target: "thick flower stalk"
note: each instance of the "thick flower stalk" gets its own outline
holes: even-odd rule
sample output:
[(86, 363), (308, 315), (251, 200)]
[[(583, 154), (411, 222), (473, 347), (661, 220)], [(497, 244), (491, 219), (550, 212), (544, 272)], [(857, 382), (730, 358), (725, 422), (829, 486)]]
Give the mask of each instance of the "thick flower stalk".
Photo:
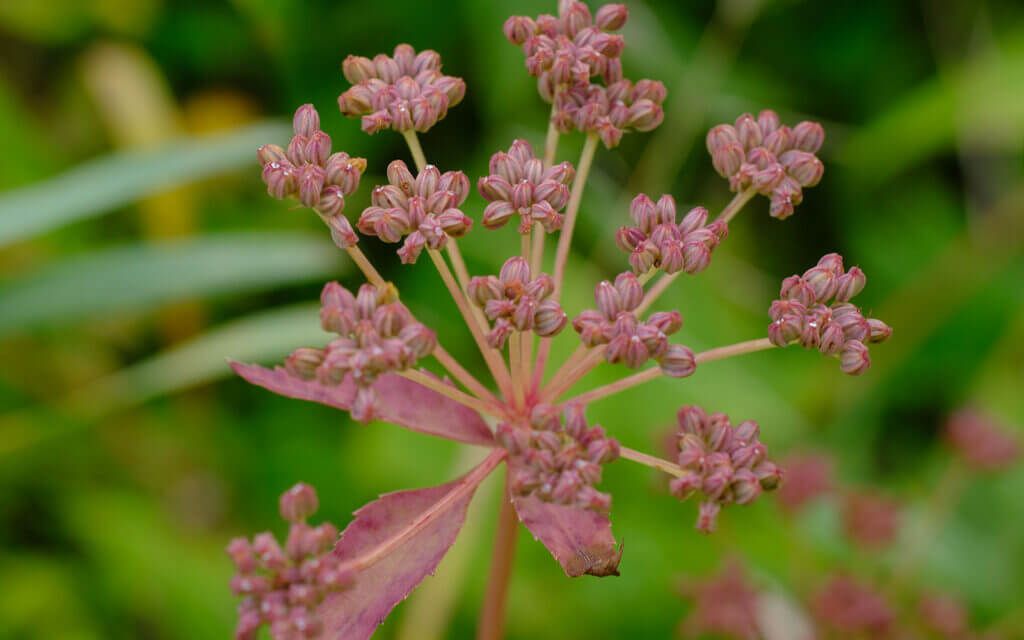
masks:
[[(689, 406), (679, 412), (678, 451), (670, 461), (623, 446), (602, 427), (586, 423), (584, 407), (653, 380), (694, 376), (697, 365), (798, 342), (840, 357), (845, 371), (866, 369), (866, 343), (883, 341), (891, 331), (847, 302), (864, 286), (863, 274), (832, 254), (803, 276), (788, 280), (771, 311), (770, 335), (697, 352), (669, 340), (683, 325), (679, 311), (649, 311), (678, 275), (705, 271), (736, 215), (760, 191), (774, 200), (781, 192), (795, 206), (804, 188), (820, 180), (820, 126), (804, 123), (789, 131), (769, 111), (713, 132), (715, 166), (726, 167), (736, 196), (716, 217), (699, 205), (678, 219), (674, 197), (636, 196), (629, 213), (610, 225), (629, 258), (618, 275), (595, 286), (595, 308), (578, 312), (571, 324), (581, 344), (552, 374), (548, 370), (552, 342), (570, 322), (561, 302), (574, 226), (599, 143), (613, 149), (626, 131), (649, 131), (661, 123), (666, 89), (659, 81), (624, 79), (620, 55), (625, 41), (615, 33), (627, 20), (625, 6), (608, 4), (593, 15), (583, 2), (561, 0), (558, 15), (509, 19), (505, 36), (525, 49), (528, 67), (552, 109), (542, 158), (522, 139), (492, 156), (488, 175), (478, 179), (479, 200), (470, 200), (470, 181), (462, 171), (441, 172), (428, 161), (418, 138), (464, 98), (464, 82), (442, 74), (439, 55), (400, 44), (391, 56), (349, 57), (342, 67), (353, 86), (338, 99), (342, 114), (360, 118), (368, 134), (391, 128), (404, 136), (417, 173), (397, 158), (386, 166), (387, 183), (375, 188), (354, 229), (342, 212), (344, 199), (355, 190), (366, 162), (331, 150), (313, 107), (301, 107), (295, 115), (295, 136), (286, 150), (269, 144), (258, 152), (270, 194), (315, 208), (368, 281), (353, 292), (333, 282), (322, 292), (321, 325), (335, 336), (324, 348), (300, 348), (277, 368), (231, 363), (239, 376), (277, 393), (346, 410), (358, 421), (382, 420), (422, 433), (483, 448), (480, 463), (463, 477), (434, 487), (390, 493), (360, 509), (338, 540), (329, 528), (291, 564), (253, 565), (261, 571), (275, 571), (270, 590), (303, 578), (293, 569), (316, 555), (349, 589), (321, 589), (286, 608), (287, 624), (265, 616), (248, 594), (238, 637), (248, 639), (256, 626), (267, 623), (276, 640), (304, 637), (363, 640), (439, 563), (457, 535), (477, 486), (503, 463), (508, 468), (492, 568), (478, 638), (501, 638), (503, 602), (519, 521), (547, 548), (569, 577), (618, 575), (622, 552), (610, 528), (611, 495), (597, 489), (608, 464), (621, 458), (670, 474), (675, 496), (702, 495), (697, 529), (709, 534), (723, 505), (747, 504), (779, 485), (783, 472), (769, 460), (753, 420), (732, 427), (727, 417)], [(494, 380), (481, 380), (443, 348), (357, 247), (357, 232), (400, 245), (401, 263), (412, 265), (426, 251)], [(458, 248), (478, 217), (485, 228), (498, 229), (517, 217), (520, 253), (494, 260), (495, 275), (472, 275)], [(603, 362), (642, 370), (565, 400), (565, 395)], [(582, 130), (584, 148), (576, 165), (556, 159), (560, 135)], [(546, 236), (558, 233), (550, 277), (543, 271)], [(307, 491), (303, 508), (291, 504), (285, 517), (298, 519), (310, 509)], [(448, 375), (444, 378), (419, 368), (430, 359)]]

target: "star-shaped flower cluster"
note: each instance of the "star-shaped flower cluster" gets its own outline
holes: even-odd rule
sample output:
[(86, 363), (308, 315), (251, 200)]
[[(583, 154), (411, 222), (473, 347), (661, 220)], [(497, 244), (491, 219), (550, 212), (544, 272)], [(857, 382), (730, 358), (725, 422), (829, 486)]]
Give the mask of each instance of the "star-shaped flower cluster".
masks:
[(290, 373), (306, 380), (315, 379), (323, 385), (339, 385), (349, 376), (357, 388), (352, 411), (353, 418), (362, 422), (368, 422), (375, 418), (373, 384), (383, 374), (413, 368), (419, 360), (431, 354), (437, 345), (435, 333), (414, 319), (410, 311), (398, 301), (393, 290), (379, 290), (371, 284), (362, 284), (356, 296), (334, 281), (326, 285), (321, 295), (321, 323), (325, 331), (336, 333), (341, 337), (332, 340), (325, 349), (299, 348), (286, 360), (286, 367)]
[(263, 168), (262, 177), (270, 195), (276, 199), (295, 198), (304, 206), (315, 209), (330, 227), (335, 244), (343, 248), (355, 244), (357, 238), (346, 218), (341, 214), (345, 205), (345, 197), (356, 191), (362, 173), (366, 167), (366, 159), (350, 157), (346, 152), (331, 153), (331, 139), (320, 127), (319, 113), (308, 103), (296, 111), (293, 122), (294, 136), (286, 149), (274, 144), (267, 144), (259, 148), (257, 155)]
[(603, 513), (610, 510), (612, 497), (593, 488), (601, 482), (602, 466), (619, 458), (619, 444), (598, 425), (588, 426), (582, 405), (568, 404), (561, 418), (557, 408), (549, 404), (538, 404), (532, 409), (528, 421), (499, 424), (496, 433), (497, 441), (509, 451), (510, 479), (510, 492), (516, 496), (533, 496), (544, 502), (575, 506)]
[(344, 589), (350, 582), (348, 576), (337, 570), (340, 563), (330, 552), (338, 538), (338, 529), (329, 522), (312, 528), (305, 520), (318, 509), (318, 500), (313, 487), (299, 483), (281, 496), (281, 515), (290, 525), (288, 537), (283, 548), (269, 531), (256, 535), (251, 542), (245, 538), (237, 538), (228, 543), (227, 552), (234, 561), (237, 571), (230, 584), (235, 596), (242, 596), (235, 636), (237, 640), (255, 640), (261, 626), (268, 625), (275, 640), (303, 640), (320, 637), (324, 628), (316, 609), (328, 594)]
[(442, 74), (440, 55), (429, 49), (418, 53), (408, 44), (400, 44), (395, 48), (393, 57), (380, 53), (372, 59), (359, 56), (350, 56), (343, 62), (343, 74), (353, 86), (339, 97), (338, 102), (341, 113), (348, 117), (362, 117), (362, 130), (371, 134), (387, 129), (403, 132), (412, 131), (425, 132), (446, 116), (449, 108), (459, 104), (465, 95), (466, 85), (462, 79)]
[(483, 213), (482, 224), (489, 229), (500, 229), (514, 216), (520, 216), (519, 233), (525, 235), (531, 231), (535, 223), (540, 224), (546, 232), (550, 233), (561, 228), (564, 216), (559, 213), (564, 209), (570, 198), (569, 186), (575, 174), (572, 164), (568, 162), (559, 163), (545, 170), (541, 159), (537, 158), (532, 147), (527, 141), (516, 139), (506, 153), (500, 151), (492, 156), (489, 166), (490, 174), (478, 180), (478, 189), (482, 197), (489, 202)]
[(458, 238), (468, 233), (472, 226), (472, 221), (459, 208), (468, 196), (470, 185), (467, 177), (462, 171), (450, 171), (443, 174), (433, 165), (427, 165), (415, 178), (402, 160), (396, 160), (388, 165), (387, 172), (389, 184), (376, 187), (371, 196), (372, 206), (364, 210), (357, 224), (363, 234), (376, 236), (385, 242), (394, 243), (405, 237), (404, 245), (397, 251), (403, 263), (415, 263), (424, 247), (435, 250), (444, 248), (449, 237)]
[(782, 471), (772, 462), (767, 460), (767, 449), (759, 440), (759, 425), (753, 421), (745, 421), (733, 427), (725, 413), (716, 413), (709, 416), (699, 406), (686, 406), (678, 412), (677, 462), (687, 473), (673, 479), (670, 484), (671, 493), (683, 501), (698, 492), (703, 495), (696, 527), (700, 532), (709, 533), (715, 531), (718, 514), (722, 506), (729, 504), (749, 504), (758, 498), (764, 490), (773, 490), (781, 483)]
[(540, 337), (550, 337), (559, 333), (567, 325), (568, 317), (557, 301), (549, 298), (555, 288), (548, 274), (542, 273), (532, 278), (529, 266), (521, 256), (515, 256), (506, 261), (498, 276), (473, 276), (467, 287), (470, 299), (485, 312), (486, 316), (494, 323), (492, 329), (487, 335), (487, 343), (501, 350), (513, 331), (527, 332), (532, 331)]
[(684, 271), (693, 275), (709, 267), (712, 252), (728, 234), (728, 225), (723, 221), (716, 221), (708, 224), (708, 211), (703, 207), (695, 207), (686, 214), (681, 222), (677, 223), (676, 203), (671, 195), (663, 195), (656, 204), (646, 194), (640, 194), (631, 203), (630, 214), (636, 226), (621, 227), (615, 236), (619, 247), (630, 254), (630, 264), (636, 274), (642, 275), (657, 267), (669, 275)]
[(682, 327), (682, 318), (678, 311), (652, 313), (646, 321), (639, 320), (634, 312), (643, 299), (643, 287), (633, 272), (623, 272), (617, 276), (614, 282), (604, 280), (598, 284), (595, 291), (596, 309), (585, 310), (573, 320), (573, 326), (583, 343), (589, 347), (605, 346), (604, 357), (606, 361), (613, 364), (622, 362), (631, 368), (638, 369), (651, 358), (659, 362), (664, 374), (673, 377), (684, 377), (692, 374), (696, 365), (693, 351), (682, 345), (669, 344), (668, 338)]
[(849, 302), (866, 285), (866, 275), (856, 266), (844, 272), (842, 256), (832, 253), (822, 257), (816, 266), (808, 270), (802, 275), (793, 275), (783, 281), (779, 299), (773, 302), (769, 312), (773, 322), (768, 328), (769, 339), (777, 346), (786, 346), (794, 341), (809, 349), (817, 349), (825, 355), (838, 355), (843, 372), (853, 375), (860, 375), (871, 365), (866, 343), (882, 343), (891, 336), (892, 330), (881, 320), (864, 317), (859, 308)]
[(723, 124), (712, 128), (707, 136), (707, 146), (714, 166), (720, 175), (729, 179), (730, 187), (735, 193), (750, 189), (770, 198), (770, 215), (780, 220), (792, 215), (795, 206), (802, 202), (804, 188), (815, 186), (822, 177), (825, 168), (816, 155), (824, 140), (824, 129), (816, 122), (803, 121), (791, 129), (781, 124), (777, 114), (770, 110), (762, 110), (756, 119), (750, 114), (741, 115), (733, 125)]

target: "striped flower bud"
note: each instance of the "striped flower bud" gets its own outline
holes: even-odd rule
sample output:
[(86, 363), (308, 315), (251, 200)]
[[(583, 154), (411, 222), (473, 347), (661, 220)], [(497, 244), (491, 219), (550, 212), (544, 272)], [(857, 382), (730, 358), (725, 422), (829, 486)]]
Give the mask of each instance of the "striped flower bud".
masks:
[(537, 306), (534, 318), (534, 330), (540, 337), (550, 337), (559, 333), (565, 327), (568, 322), (568, 316), (556, 301), (552, 300), (545, 300)]
[(864, 273), (860, 268), (855, 266), (837, 279), (837, 283), (835, 295), (836, 301), (842, 302), (846, 302), (862, 291), (866, 284), (866, 277)]
[(814, 122), (804, 121), (794, 127), (792, 132), (793, 136), (793, 146), (799, 150), (814, 154), (821, 148), (824, 140), (824, 128), (819, 124)]
[(288, 522), (293, 523), (303, 522), (311, 515), (316, 512), (319, 506), (318, 498), (314, 489), (307, 484), (299, 483), (288, 490), (280, 497), (280, 509), (281, 517)]
[(867, 347), (859, 341), (855, 340), (850, 340), (845, 343), (840, 354), (841, 370), (850, 375), (860, 375), (870, 367), (870, 359)]
[(693, 374), (696, 368), (696, 362), (695, 355), (692, 350), (687, 347), (682, 345), (670, 344), (660, 360), (660, 366), (664, 375), (675, 378), (687, 377)]
[(298, 108), (295, 113), (293, 119), (293, 128), (295, 135), (309, 138), (320, 129), (320, 118), (318, 112), (312, 104), (305, 104)]

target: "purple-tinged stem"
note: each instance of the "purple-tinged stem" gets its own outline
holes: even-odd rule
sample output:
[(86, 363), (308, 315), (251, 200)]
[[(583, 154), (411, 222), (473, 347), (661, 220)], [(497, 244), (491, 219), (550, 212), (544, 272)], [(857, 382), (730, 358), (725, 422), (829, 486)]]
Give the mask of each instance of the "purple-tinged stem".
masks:
[(697, 364), (701, 364), (734, 356), (775, 348), (775, 346), (767, 337), (715, 348), (696, 354), (695, 359)]
[(535, 276), (539, 274), (543, 271), (543, 258), (546, 236), (543, 226), (539, 224), (534, 224), (531, 233), (532, 237), (531, 258), (530, 263), (531, 273)]
[(512, 398), (512, 385), (508, 370), (501, 355), (488, 344), (483, 334), (481, 326), (473, 312), (473, 310), (442, 255), (436, 250), (428, 249), (428, 253), (463, 317), (503, 396), (507, 398)]
[(626, 459), (636, 462), (674, 476), (681, 477), (685, 477), (688, 473), (685, 469), (669, 461), (634, 450), (627, 447), (620, 447), (620, 457)]
[(448, 238), (445, 247), (451, 259), (455, 273), (463, 292), (467, 291), (468, 285), (470, 278), (465, 261), (458, 246), (457, 241), (453, 238)]
[(442, 347), (438, 344), (435, 348), (433, 354), (435, 358), (453, 378), (462, 384), (466, 389), (479, 398), (484, 401), (496, 405), (501, 404), (497, 397), (489, 390), (475, 377), (470, 373)]
[(518, 533), (518, 519), (508, 491), (508, 479), (506, 475), (506, 483), (501, 496), (501, 506), (498, 517), (487, 591), (481, 612), (476, 636), (477, 640), (499, 640), (503, 638), (507, 593), (512, 570)]
[[(663, 275), (646, 294), (634, 313), (638, 316), (648, 310), (683, 271)], [(751, 189), (736, 194), (730, 202), (719, 215), (718, 220), (728, 222), (756, 195), (756, 191)], [(652, 270), (648, 279), (654, 275)]]
[(474, 469), (468, 474), (460, 479), (455, 487), (440, 500), (414, 519), (411, 523), (363, 554), (337, 566), (339, 574), (354, 574), (368, 568), (384, 558), (399, 545), (408, 538), (431, 523), (437, 517), (442, 516), (451, 506), (476, 489), (482, 480), (506, 457), (507, 453), (504, 449), (496, 448)]
[(664, 375), (659, 367), (654, 367), (640, 372), (606, 385), (599, 387), (575, 397), (569, 401), (573, 403), (588, 404), (592, 402), (655, 379)]
[(553, 101), (551, 114), (545, 140), (544, 154), (543, 161), (545, 170), (549, 168), (554, 164), (560, 135), (555, 123), (557, 96), (555, 101)]
[(418, 170), (421, 171), (426, 167), (426, 161), (424, 153), (415, 130), (409, 130), (401, 132), (406, 141)]
[(504, 413), (498, 407), (483, 401), (462, 391), (455, 387), (416, 369), (408, 369), (397, 373), (403, 377), (433, 390), (475, 411), (500, 419), (505, 419)]
[(584, 189), (589, 174), (599, 141), (597, 134), (589, 133), (586, 138), (577, 169), (571, 193), (559, 239), (553, 271), (554, 291), (554, 300), (559, 301), (575, 224), (581, 202)]
[(522, 334), (515, 330), (509, 338), (509, 359), (515, 406), (521, 408), (525, 406), (525, 400), (524, 381), (521, 375), (522, 367), (522, 357), (523, 353), (521, 348)]
[(549, 386), (545, 391), (544, 397), (547, 402), (554, 402), (573, 387), (588, 373), (599, 365), (604, 356), (606, 349), (605, 344), (589, 350), (586, 354), (575, 366), (562, 375), (557, 375), (553, 377)]

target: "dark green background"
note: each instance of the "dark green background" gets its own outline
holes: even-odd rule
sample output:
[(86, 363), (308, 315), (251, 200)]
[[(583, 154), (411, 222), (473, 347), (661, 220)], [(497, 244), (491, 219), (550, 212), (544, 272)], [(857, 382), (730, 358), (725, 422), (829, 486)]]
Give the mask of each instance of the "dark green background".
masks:
[[(276, 397), (228, 377), (224, 356), (274, 363), (293, 347), (321, 340), (314, 304), (322, 282), (334, 277), (353, 287), (359, 281), (312, 214), (266, 198), (253, 151), (260, 142), (286, 143), (289, 113), (306, 101), (317, 105), (336, 148), (368, 158), (369, 170), (346, 212), (356, 217), (391, 158), (408, 158), (400, 135), (366, 136), (336, 111), (344, 56), (389, 51), (400, 41), (441, 52), (446, 71), (468, 81), (467, 99), (422, 140), (430, 162), (479, 177), (491, 153), (522, 136), (540, 146), (548, 112), (500, 26), (508, 14), (553, 12), (554, 1), (357, 2), (281, 0), (38, 0), (0, 5), (0, 638), (228, 638), (234, 617), (225, 544), (232, 536), (280, 527), (275, 497), (299, 479), (318, 486), (323, 516), (344, 527), (349, 513), (381, 492), (444, 483), (472, 461), (472, 451), (383, 424), (360, 426), (334, 410)], [(724, 512), (719, 534), (706, 539), (692, 530), (696, 506), (677, 504), (647, 469), (621, 461), (608, 469), (604, 486), (614, 493), (613, 529), (626, 546), (621, 578), (568, 580), (539, 544), (523, 533), (509, 600), (510, 638), (670, 637), (689, 607), (674, 592), (678, 575), (710, 573), (730, 553), (746, 557), (761, 584), (798, 592), (836, 567), (879, 577), (905, 549), (918, 546), (924, 505), (950, 458), (938, 438), (946, 413), (964, 404), (979, 406), (1019, 431), (1024, 414), (1024, 182), (1024, 6), (1015, 1), (863, 0), (858, 2), (630, 0), (625, 74), (663, 80), (669, 91), (664, 125), (652, 134), (629, 134), (616, 152), (600, 151), (582, 206), (565, 305), (573, 315), (589, 303), (594, 284), (627, 266), (611, 239), (635, 193), (673, 193), (682, 206), (723, 207), (730, 195), (703, 150), (704, 131), (745, 111), (774, 107), (787, 123), (810, 117), (826, 124), (825, 177), (787, 222), (772, 221), (761, 198), (740, 215), (708, 273), (681, 280), (662, 301), (686, 317), (682, 339), (696, 350), (762, 336), (778, 281), (836, 250), (866, 271), (869, 285), (857, 302), (895, 327), (892, 342), (872, 348), (873, 368), (859, 379), (842, 376), (835, 362), (795, 348), (709, 365), (687, 381), (660, 381), (594, 406), (589, 414), (629, 447), (656, 450), (679, 405), (693, 403), (758, 422), (773, 454), (809, 447), (831, 450), (848, 486), (874, 485), (906, 502), (904, 535), (891, 552), (862, 554), (838, 536), (834, 504), (822, 504), (796, 521), (784, 519), (772, 498)], [(950, 589), (968, 600), (975, 623), (1020, 630), (1020, 599), (1024, 591), (1024, 471), (970, 480), (963, 498), (928, 546), (914, 584)], [(398, 608), (376, 637), (393, 638), (414, 606), (439, 612), (437, 591), (452, 590), (451, 638), (470, 637), (485, 582), (495, 485), (485, 486), (461, 543), (462, 567), (438, 573), (448, 586)], [(362, 246), (449, 350), (484, 374), (429, 263), (401, 268), (391, 250), (370, 239)], [(518, 247), (515, 233), (476, 230), (462, 245), (473, 273), (491, 272)], [(239, 126), (251, 128), (189, 148), (179, 138)], [(577, 160), (582, 138), (562, 137), (559, 159)], [(610, 367), (587, 379), (593, 386), (624, 374)], [(465, 211), (477, 219), (484, 203), (474, 194)], [(82, 163), (93, 163), (86, 175), (59, 177)], [(575, 344), (566, 335), (555, 350), (564, 356)], [(14, 235), (25, 221), (44, 226)]]

